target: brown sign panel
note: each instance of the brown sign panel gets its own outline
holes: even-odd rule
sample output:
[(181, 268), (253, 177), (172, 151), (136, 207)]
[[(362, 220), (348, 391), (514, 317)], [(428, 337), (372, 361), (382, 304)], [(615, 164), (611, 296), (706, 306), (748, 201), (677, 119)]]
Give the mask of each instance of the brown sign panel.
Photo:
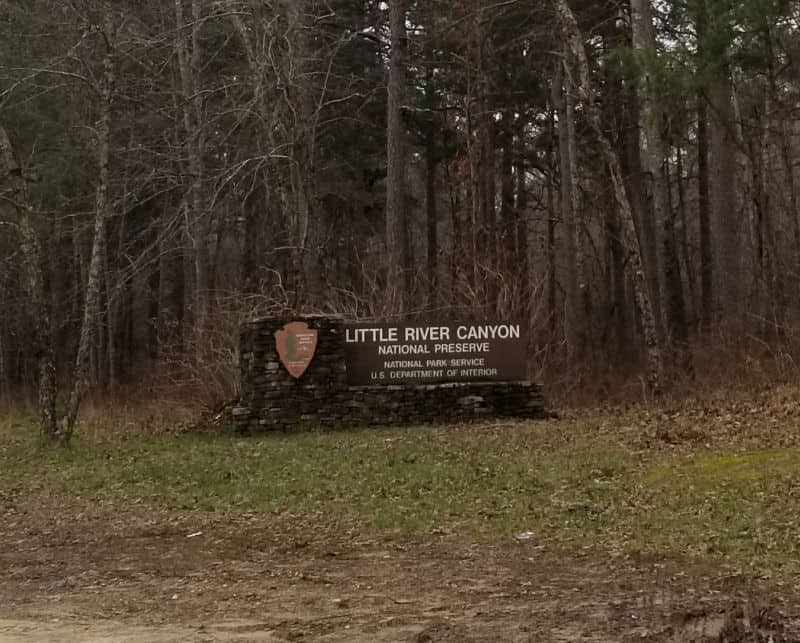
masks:
[(458, 324), (361, 324), (349, 324), (345, 328), (345, 351), (348, 382), (353, 385), (496, 381), (526, 381), (527, 342), (520, 324), (512, 323)]
[(292, 322), (286, 324), (282, 329), (275, 332), (276, 348), (281, 362), (291, 376), (297, 379), (306, 371), (314, 355), (317, 344), (317, 331), (309, 328), (306, 322)]

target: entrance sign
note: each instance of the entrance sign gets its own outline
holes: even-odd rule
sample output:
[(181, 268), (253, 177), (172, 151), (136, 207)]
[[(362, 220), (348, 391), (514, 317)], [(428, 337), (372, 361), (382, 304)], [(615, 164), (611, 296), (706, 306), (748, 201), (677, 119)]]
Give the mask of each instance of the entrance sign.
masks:
[(231, 411), (234, 430), (241, 435), (311, 427), (337, 427), (441, 424), (498, 418), (535, 419), (546, 417), (541, 387), (525, 378), (526, 345), (520, 324), (458, 324), (424, 321), (396, 320), (398, 325), (380, 324), (350, 324), (341, 316), (298, 316), (289, 318), (278, 316), (243, 321), (240, 333), (240, 393), (238, 403)]
[(514, 382), (527, 380), (526, 364), (527, 342), (519, 323), (493, 323), (489, 324), (449, 324), (445, 325), (395, 324), (349, 324), (345, 326), (345, 352), (348, 383), (354, 385), (497, 381)]
[(307, 323), (297, 321), (285, 324), (282, 329), (278, 330), (274, 333), (277, 351), (281, 362), (291, 376), (296, 379), (302, 376), (310, 364), (316, 350), (318, 334), (316, 330), (310, 329)]

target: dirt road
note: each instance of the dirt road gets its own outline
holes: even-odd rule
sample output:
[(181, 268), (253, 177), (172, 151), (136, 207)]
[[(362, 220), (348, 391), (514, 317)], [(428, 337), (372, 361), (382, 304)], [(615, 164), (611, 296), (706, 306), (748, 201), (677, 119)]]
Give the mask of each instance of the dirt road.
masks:
[(278, 523), (262, 516), (157, 513), (75, 502), (72, 507), (39, 501), (16, 504), (0, 522), (0, 643), (29, 643), (34, 641), (163, 643), (183, 641), (260, 642), (311, 641), (333, 642), (494, 641), (800, 641), (792, 599), (773, 595), (759, 600), (742, 591), (742, 581), (680, 569), (675, 562), (614, 559), (589, 551), (567, 554), (534, 536), (521, 542), (484, 542), (446, 535), (426, 542), (361, 541), (357, 534), (317, 525)]

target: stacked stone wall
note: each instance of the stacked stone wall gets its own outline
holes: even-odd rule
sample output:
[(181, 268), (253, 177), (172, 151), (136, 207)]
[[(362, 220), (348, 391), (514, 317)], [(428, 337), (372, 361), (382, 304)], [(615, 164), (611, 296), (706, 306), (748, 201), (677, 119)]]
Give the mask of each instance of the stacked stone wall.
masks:
[[(233, 411), (234, 428), (239, 432), (246, 433), (291, 429), (305, 425), (327, 427), (378, 425), (403, 425), (491, 418), (539, 418), (544, 416), (544, 404), (540, 387), (530, 382), (508, 382), (376, 385), (372, 386), (348, 386), (344, 349), (344, 320), (330, 317), (305, 317), (289, 319), (268, 318), (250, 322), (243, 327), (240, 340), (240, 364), (241, 392), (239, 404)], [(318, 332), (316, 350), (310, 365), (300, 378), (294, 379), (282, 366), (275, 346), (275, 333), (290, 321), (303, 321)]]

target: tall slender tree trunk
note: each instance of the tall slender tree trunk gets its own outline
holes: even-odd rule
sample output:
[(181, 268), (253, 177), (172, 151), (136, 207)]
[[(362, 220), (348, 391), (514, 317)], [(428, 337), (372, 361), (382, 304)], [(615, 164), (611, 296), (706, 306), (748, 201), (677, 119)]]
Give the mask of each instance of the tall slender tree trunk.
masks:
[[(531, 290), (532, 277), (528, 238), (529, 234), (527, 210), (528, 206), (528, 187), (526, 178), (525, 131), (523, 120), (518, 118), (517, 129), (517, 149), (514, 161), (514, 170), (516, 177), (516, 200), (514, 206), (514, 225), (517, 245), (515, 255), (518, 268), (521, 272), (522, 277), (521, 286), (524, 307), (528, 314), (532, 314), (532, 308), (531, 303), (533, 294)], [(548, 219), (552, 219), (552, 214), (548, 212)]]
[(100, 91), (100, 116), (97, 128), (97, 141), (99, 174), (96, 196), (92, 246), (81, 330), (66, 413), (59, 427), (58, 438), (64, 444), (71, 439), (76, 423), (79, 407), (86, 390), (88, 358), (97, 325), (102, 284), (102, 271), (106, 249), (106, 226), (109, 214), (110, 157), (112, 113), (112, 104), (115, 84), (114, 55), (111, 43), (113, 29), (111, 3), (107, 0), (104, 4), (104, 24), (106, 49), (103, 59), (103, 74)]
[[(427, 284), (428, 288), (427, 297), (427, 307), (432, 310), (437, 307), (439, 282), (438, 275), (438, 254), (439, 250), (438, 229), (438, 215), (436, 185), (436, 172), (438, 163), (437, 152), (437, 139), (436, 134), (437, 120), (432, 117), (426, 125), (425, 136), (425, 185), (426, 227), (427, 239), (426, 244)], [(431, 67), (429, 66), (426, 72), (425, 97), (428, 108), (432, 110), (436, 107), (436, 97)]]
[(713, 188), (713, 227), (716, 231), (717, 243), (719, 250), (717, 257), (717, 271), (721, 309), (726, 320), (736, 323), (740, 321), (741, 305), (741, 251), (740, 230), (741, 224), (737, 201), (737, 151), (735, 141), (735, 121), (733, 112), (731, 71), (727, 64), (722, 64), (715, 72), (710, 91), (710, 98), (713, 106), (711, 122), (711, 156), (713, 164), (712, 184)]
[(106, 325), (105, 352), (107, 375), (106, 383), (108, 388), (113, 389), (118, 385), (119, 375), (116, 339), (117, 312), (115, 308), (117, 298), (115, 294), (116, 286), (116, 276), (110, 264), (108, 251), (104, 257), (104, 264), (103, 269), (106, 318)]
[[(515, 210), (515, 187), (513, 133), (509, 122), (505, 118), (498, 136), (501, 142), (500, 163), (500, 227), (497, 240), (498, 269), (503, 280), (510, 274), (513, 265), (516, 273), (519, 269), (518, 243)], [(512, 284), (506, 283), (507, 288)]]
[[(755, 303), (750, 306), (759, 312), (761, 319), (766, 322), (769, 317), (772, 304), (771, 280), (768, 275), (768, 242), (766, 236), (768, 208), (763, 166), (763, 126), (761, 113), (764, 104), (754, 107), (751, 119), (752, 125), (742, 132), (742, 143), (748, 150), (746, 161), (749, 182), (746, 188), (750, 194), (748, 211), (754, 248), (753, 261)], [(765, 339), (769, 331), (768, 324), (762, 324)]]
[(24, 177), (10, 139), (4, 127), (0, 123), (0, 187), (7, 183), (19, 217), (19, 228), (22, 239), (22, 251), (25, 283), (28, 299), (28, 314), (31, 324), (37, 366), (39, 419), (41, 432), (47, 439), (54, 440), (58, 432), (56, 409), (56, 374), (50, 310), (47, 299), (45, 284), (46, 279), (41, 244), (32, 219), (32, 210)]
[[(124, 254), (124, 247), (126, 236), (126, 219), (128, 186), (126, 182), (123, 186), (123, 197), (116, 235), (116, 247), (113, 252), (116, 258), (112, 265), (110, 253), (106, 253), (104, 271), (105, 276), (106, 316), (107, 321), (106, 326), (107, 335), (106, 344), (107, 373), (108, 379), (107, 384), (109, 388), (115, 388), (119, 383), (121, 371), (121, 357), (118, 349), (119, 325), (123, 310), (121, 305), (122, 293), (125, 287), (124, 283), (121, 279), (121, 270), (120, 263)], [(133, 142), (129, 146), (133, 148)]]
[(556, 262), (556, 222), (558, 214), (556, 202), (557, 200), (555, 180), (555, 173), (557, 165), (555, 148), (556, 144), (556, 131), (555, 120), (557, 111), (554, 105), (549, 111), (548, 127), (550, 144), (547, 149), (548, 172), (547, 179), (547, 197), (548, 209), (547, 232), (547, 297), (548, 323), (551, 343), (556, 341), (556, 335), (558, 327), (557, 312), (557, 285)]
[[(753, 133), (745, 141), (737, 126), (737, 134), (741, 147), (749, 150), (746, 166), (750, 165), (752, 199), (757, 221), (757, 258), (759, 280), (758, 289), (761, 295), (762, 316), (764, 323), (764, 335), (768, 340), (783, 331), (785, 307), (784, 286), (785, 271), (782, 266), (777, 231), (780, 225), (780, 210), (775, 208), (781, 199), (772, 198), (768, 177), (779, 174), (774, 166), (779, 156), (771, 153), (780, 149), (781, 142), (777, 140), (770, 116), (774, 111), (772, 104), (772, 96), (765, 93), (755, 109)], [(734, 90), (734, 105), (737, 121), (741, 121), (738, 109), (739, 103)]]
[(480, 179), (481, 175), (481, 158), (478, 132), (479, 128), (478, 119), (475, 115), (476, 110), (474, 106), (477, 101), (471, 94), (467, 99), (466, 114), (467, 155), (469, 163), (469, 181), (466, 188), (465, 202), (469, 204), (469, 239), (470, 243), (469, 254), (471, 261), (470, 280), (469, 284), (472, 295), (473, 305), (479, 301), (483, 303), (483, 284), (480, 277), (481, 273), (481, 255), (483, 239), (483, 233), (481, 225), (481, 198), (482, 188)]
[(564, 244), (565, 258), (565, 336), (568, 361), (580, 355), (582, 342), (582, 333), (580, 315), (579, 270), (577, 243), (577, 218), (575, 210), (575, 175), (572, 155), (576, 147), (570, 136), (574, 131), (574, 124), (570, 123), (574, 117), (573, 100), (569, 79), (567, 58), (572, 54), (565, 50), (567, 59), (558, 61), (552, 89), (552, 102), (558, 117), (558, 137), (560, 180), (560, 215)]
[[(776, 270), (777, 306), (781, 332), (785, 321), (785, 316), (790, 306), (786, 299), (785, 293), (788, 287), (796, 287), (800, 282), (800, 223), (798, 207), (798, 196), (794, 178), (794, 166), (791, 147), (791, 132), (787, 125), (786, 111), (782, 103), (781, 94), (778, 84), (772, 29), (769, 20), (765, 17), (763, 29), (766, 47), (768, 75), (770, 90), (769, 99), (776, 122), (770, 128), (774, 148), (780, 151), (781, 170), (785, 195), (784, 204), (789, 226), (792, 232), (792, 247), (794, 254), (794, 259), (786, 264), (776, 244), (775, 251)], [(775, 222), (780, 227), (780, 220)]]
[(459, 214), (460, 210), (460, 189), (457, 178), (453, 176), (450, 163), (444, 163), (443, 167), (445, 182), (448, 190), (450, 223), (452, 238), (448, 268), (450, 287), (450, 296), (446, 299), (447, 303), (453, 306), (458, 305), (460, 289), (458, 287), (460, 258), (463, 254), (462, 249), (463, 240), (462, 227)]
[(175, 0), (175, 11), (177, 31), (176, 44), (181, 86), (181, 102), (185, 133), (185, 147), (190, 179), (189, 191), (185, 201), (187, 210), (186, 223), (192, 256), (193, 271), (191, 296), (193, 319), (196, 332), (203, 333), (206, 322), (210, 282), (208, 245), (209, 227), (203, 192), (204, 172), (203, 152), (205, 147), (203, 129), (203, 101), (199, 82), (201, 50), (200, 46), (201, 12), (200, 0), (192, 0), (192, 23), (186, 24), (182, 0)]
[(631, 342), (631, 326), (628, 308), (625, 268), (625, 249), (621, 239), (618, 217), (614, 207), (607, 208), (606, 221), (606, 234), (609, 242), (610, 266), (609, 270), (613, 289), (609, 293), (612, 298), (612, 316), (614, 323), (617, 354), (625, 359), (629, 359)]
[[(697, 90), (697, 143), (698, 165), (698, 211), (700, 246), (701, 307), (701, 326), (707, 334), (714, 320), (715, 274), (711, 218), (709, 151), (708, 103), (705, 90), (701, 88)], [(706, 52), (705, 40), (708, 36), (708, 19), (705, 0), (698, 0), (696, 20), (698, 69), (704, 69)]]
[(698, 127), (697, 134), (698, 156), (698, 214), (700, 234), (701, 309), (701, 320), (702, 326), (707, 332), (714, 320), (715, 278), (714, 255), (711, 222), (710, 195), (709, 147), (707, 104), (704, 93), (701, 91), (698, 96)]
[[(290, 212), (294, 219), (294, 271), (297, 281), (298, 305), (312, 301), (323, 295), (324, 279), (320, 248), (324, 238), (324, 222), (317, 204), (317, 132), (322, 102), (327, 98), (324, 94), (317, 100), (314, 95), (312, 79), (316, 70), (312, 61), (315, 55), (309, 14), (313, 5), (306, 0), (289, 0), (284, 3), (291, 41), (283, 65), (282, 74), (285, 78), (284, 96), (288, 103), (289, 119), (290, 160), (289, 183), (291, 190)], [(405, 252), (401, 251), (401, 257), (405, 258)]]
[(427, 247), (427, 279), (428, 291), (427, 300), (429, 309), (435, 309), (438, 304), (438, 244), (438, 213), (436, 187), (435, 183), (437, 162), (436, 157), (436, 139), (435, 128), (432, 123), (428, 128), (426, 134), (425, 168), (426, 178), (425, 188)]
[(622, 237), (629, 255), (627, 265), (634, 286), (637, 305), (641, 319), (647, 354), (647, 381), (649, 390), (654, 394), (660, 393), (663, 376), (663, 366), (661, 348), (658, 340), (655, 318), (646, 286), (646, 277), (632, 211), (625, 189), (619, 161), (603, 128), (601, 115), (594, 98), (585, 46), (575, 17), (566, 0), (553, 0), (559, 16), (564, 40), (577, 66), (578, 78), (577, 88), (589, 123), (598, 141), (612, 183), (614, 198), (617, 206)]
[(403, 271), (406, 262), (404, 257), (406, 214), (405, 209), (406, 157), (402, 111), (405, 98), (407, 38), (405, 0), (389, 0), (391, 48), (388, 85), (387, 124), (387, 193), (386, 200), (387, 294), (389, 298), (387, 312), (391, 315), (401, 314), (405, 307), (405, 282)]
[(656, 42), (650, 0), (631, 0), (633, 44), (634, 48), (639, 54), (644, 72), (641, 81), (640, 114), (640, 131), (644, 133), (647, 151), (645, 158), (649, 173), (652, 178), (653, 206), (653, 216), (656, 223), (662, 227), (661, 241), (662, 245), (663, 288), (661, 309), (664, 313), (667, 336), (675, 345), (679, 352), (686, 354), (688, 337), (682, 284), (675, 245), (674, 220), (669, 203), (669, 186), (665, 170), (667, 146), (663, 136), (663, 130), (667, 116), (659, 104), (658, 96), (649, 72), (649, 66), (655, 63), (657, 55)]
[(656, 327), (659, 338), (664, 336), (660, 303), (661, 284), (657, 248), (657, 232), (654, 219), (649, 210), (644, 177), (639, 124), (639, 103), (637, 93), (632, 87), (629, 91), (620, 92), (623, 97), (622, 124), (623, 130), (620, 143), (619, 157), (624, 183), (633, 214), (645, 268), (648, 291), (656, 323)]
[[(788, 214), (793, 235), (793, 249), (794, 259), (791, 263), (792, 278), (791, 282), (796, 289), (800, 282), (800, 199), (794, 175), (794, 168), (795, 164), (792, 158), (791, 142), (791, 126), (787, 124), (785, 116), (781, 115), (781, 139), (780, 144), (784, 178), (789, 204)], [(793, 305), (796, 311), (798, 308), (796, 300)]]
[(668, 326), (669, 335), (674, 347), (674, 356), (679, 367), (687, 371), (692, 371), (691, 354), (689, 350), (689, 335), (684, 291), (675, 225), (676, 217), (676, 212), (674, 207), (670, 179), (670, 167), (669, 160), (664, 158), (664, 177), (667, 201), (666, 206), (663, 236), (664, 277)]
[(696, 281), (693, 258), (689, 245), (689, 236), (686, 197), (686, 191), (684, 180), (683, 149), (679, 144), (676, 148), (676, 178), (678, 198), (678, 207), (681, 225), (680, 245), (685, 272), (688, 285), (691, 316), (693, 323), (698, 319), (698, 303)]
[(486, 116), (483, 120), (481, 128), (481, 148), (482, 152), (481, 175), (481, 198), (482, 226), (484, 230), (484, 251), (489, 269), (487, 276), (487, 312), (491, 315), (497, 315), (499, 279), (498, 278), (499, 260), (497, 215), (495, 207), (496, 190), (495, 149), (496, 129), (489, 94), (488, 70), (484, 69), (483, 91), (487, 94), (484, 101)]

